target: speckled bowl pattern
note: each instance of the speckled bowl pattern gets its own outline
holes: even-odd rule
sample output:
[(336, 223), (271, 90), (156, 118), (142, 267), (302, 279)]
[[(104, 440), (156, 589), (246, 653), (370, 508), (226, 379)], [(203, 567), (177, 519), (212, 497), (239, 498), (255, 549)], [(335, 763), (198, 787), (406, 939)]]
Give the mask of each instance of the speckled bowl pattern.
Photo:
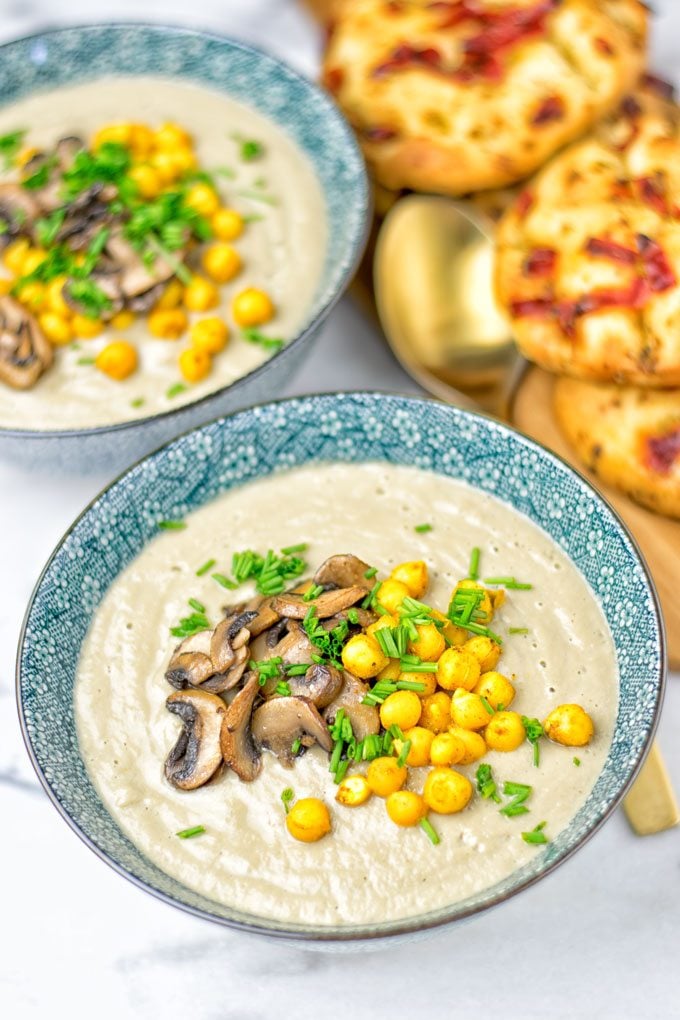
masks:
[[(346, 949), (379, 939), (410, 936), (461, 920), (507, 899), (549, 872), (578, 848), (613, 810), (633, 778), (653, 737), (664, 685), (663, 633), (655, 591), (635, 546), (620, 521), (589, 484), (553, 454), (509, 428), (484, 417), (431, 401), (371, 393), (349, 393), (298, 398), (256, 407), (192, 431), (143, 460), (102, 493), (70, 529), (43, 572), (28, 611), (18, 657), (18, 696), (28, 750), (46, 791), (71, 826), (110, 865), (148, 891), (195, 914), (239, 928), (317, 945), (332, 943)], [(464, 481), (501, 499), (542, 527), (572, 559), (601, 603), (616, 644), (621, 683), (619, 712), (611, 750), (594, 790), (569, 826), (525, 866), (482, 893), (423, 916), (371, 926), (322, 927), (307, 925), (294, 926), (246, 915), (201, 896), (162, 872), (128, 841), (99, 800), (80, 758), (73, 714), (73, 684), (80, 647), (99, 603), (118, 575), (157, 533), (158, 520), (183, 518), (222, 493), (272, 473), (309, 462), (380, 462), (415, 466)]]
[(45, 432), (0, 427), (0, 454), (23, 463), (75, 471), (118, 470), (180, 432), (257, 401), (275, 398), (303, 360), (331, 309), (346, 288), (363, 251), (370, 220), (371, 202), (363, 159), (348, 124), (325, 93), (277, 59), (242, 43), (206, 33), (161, 26), (109, 24), (52, 30), (0, 46), (0, 105), (6, 105), (30, 94), (107, 75), (154, 74), (190, 81), (238, 99), (271, 119), (294, 140), (313, 165), (323, 189), (328, 220), (328, 244), (322, 277), (305, 327), (286, 347), (250, 374), (194, 403), (122, 424), (82, 430)]

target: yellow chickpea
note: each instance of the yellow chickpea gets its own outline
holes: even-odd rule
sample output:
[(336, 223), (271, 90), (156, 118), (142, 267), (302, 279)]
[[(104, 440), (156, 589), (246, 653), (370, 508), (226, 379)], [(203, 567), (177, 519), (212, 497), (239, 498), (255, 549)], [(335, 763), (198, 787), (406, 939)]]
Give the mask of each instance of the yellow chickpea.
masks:
[(464, 644), (467, 639), (467, 632), (464, 628), (454, 625), (446, 615), (437, 610), (432, 609), (431, 614), (436, 620), (443, 622), (444, 626), (441, 629), (441, 633), (450, 644), (454, 646), (459, 646)]
[[(430, 750), (435, 735), (429, 730), (421, 726), (414, 726), (404, 732), (405, 740), (411, 740), (411, 746), (408, 752), (406, 760), (407, 765), (413, 767), (421, 767), (429, 764), (430, 760)], [(395, 747), (395, 750), (401, 751), (401, 747)]]
[(494, 670), (499, 660), (501, 653), (500, 645), (489, 638), (481, 635), (477, 635), (467, 640), (463, 646), (463, 650), (473, 655), (478, 659), (482, 673)]
[(32, 312), (37, 313), (46, 305), (46, 289), (44, 285), (38, 281), (32, 281), (22, 286), (17, 296), (19, 301)]
[(440, 691), (424, 698), (420, 724), (435, 733), (444, 732), (449, 726), (451, 719), (451, 697), (445, 691)]
[(331, 830), (331, 825), (329, 813), (325, 804), (317, 798), (312, 797), (302, 799), (296, 802), (286, 816), (286, 825), (291, 836), (300, 841), (309, 843), (318, 841)]
[(417, 672), (405, 671), (400, 673), (398, 679), (404, 681), (415, 682), (421, 685), (422, 689), (415, 691), (422, 700), (434, 694), (437, 688), (436, 673), (426, 672)]
[(363, 775), (355, 774), (356, 775), (346, 776), (338, 785), (338, 789), (336, 795), (336, 800), (343, 805), (351, 807), (358, 806), (366, 802), (372, 796), (372, 790), (367, 780)]
[(71, 325), (75, 336), (81, 339), (90, 339), (100, 335), (104, 328), (104, 324), (99, 319), (93, 319), (81, 314), (74, 314), (71, 320)]
[(426, 814), (427, 810), (424, 800), (420, 795), (414, 792), (405, 790), (400, 790), (388, 795), (386, 802), (386, 809), (391, 820), (396, 824), (403, 827), (411, 827), (417, 825)]
[(242, 234), (244, 227), (244, 221), (242, 215), (235, 210), (227, 208), (220, 208), (213, 215), (211, 219), (211, 225), (214, 233), (217, 238), (222, 241), (231, 241), (236, 239)]
[(186, 332), (189, 322), (187, 315), (182, 309), (177, 308), (173, 309), (153, 311), (148, 316), (147, 323), (150, 333), (157, 338), (171, 340), (177, 340)]
[(434, 662), (438, 660), (446, 648), (446, 641), (439, 629), (433, 624), (416, 625), (417, 635), (417, 639), (409, 641), (408, 647), (410, 652), (420, 657), (423, 661)]
[(579, 704), (565, 704), (559, 706), (552, 711), (544, 721), (544, 730), (549, 739), (562, 745), (577, 747), (587, 745), (594, 735), (594, 724), (588, 713)]
[(110, 326), (115, 329), (121, 330), (128, 329), (135, 321), (135, 316), (133, 312), (124, 310), (112, 317), (110, 321)]
[(102, 126), (94, 135), (91, 142), (92, 148), (96, 150), (106, 143), (115, 143), (128, 147), (132, 144), (133, 130), (133, 125), (129, 123), (115, 123)]
[(11, 242), (6, 248), (3, 255), (3, 262), (7, 269), (16, 276), (25, 275), (23, 270), (24, 262), (30, 250), (30, 242), (25, 238), (20, 238)]
[(175, 182), (182, 172), (181, 168), (174, 157), (173, 153), (167, 150), (162, 150), (154, 153), (150, 158), (150, 163), (156, 171), (164, 184), (167, 185)]
[(415, 692), (407, 691), (397, 691), (389, 695), (380, 707), (380, 719), (384, 728), (388, 729), (393, 725), (399, 726), (402, 730), (406, 730), (417, 725), (420, 719), (422, 708), (422, 703)]
[(408, 772), (406, 766), (400, 766), (395, 757), (380, 757), (371, 761), (368, 767), (366, 778), (371, 791), (377, 796), (386, 797), (402, 788), (407, 778)]
[(25, 255), (23, 260), (21, 269), (22, 275), (27, 275), (35, 271), (45, 260), (47, 254), (44, 249), (36, 248), (31, 248)]
[(38, 316), (38, 321), (43, 333), (50, 342), (55, 345), (60, 346), (66, 345), (72, 341), (74, 336), (70, 323), (68, 319), (52, 312), (46, 312)]
[(215, 281), (223, 284), (234, 278), (242, 268), (242, 259), (238, 252), (232, 245), (220, 242), (209, 246), (205, 251), (202, 258), (202, 265), (209, 276)]
[(419, 599), (424, 594), (427, 589), (429, 581), (427, 564), (423, 561), (410, 561), (397, 565), (391, 572), (390, 577), (404, 584), (407, 588), (412, 598)]
[(504, 752), (510, 752), (516, 750), (525, 740), (525, 729), (520, 715), (512, 711), (498, 711), (489, 719), (485, 732), (485, 739), (489, 749)]
[(399, 679), (401, 675), (401, 667), (400, 660), (396, 659), (389, 659), (387, 664), (377, 675), (377, 680), (384, 680), (395, 681)]
[(461, 763), (466, 756), (466, 747), (461, 737), (453, 733), (447, 732), (442, 732), (435, 735), (432, 742), (430, 750), (430, 760), (433, 765), (438, 766), (446, 766)]
[(484, 756), (487, 751), (487, 745), (484, 739), (479, 732), (469, 730), (456, 726), (450, 726), (448, 732), (458, 737), (462, 742), (465, 748), (465, 756), (460, 760), (459, 764), (464, 765), (470, 765)]
[(450, 814), (459, 812), (465, 808), (471, 799), (473, 790), (472, 785), (466, 776), (448, 767), (435, 767), (429, 773), (426, 779), (423, 792), (423, 799), (428, 808), (440, 814)]
[(154, 310), (166, 310), (173, 309), (181, 305), (184, 295), (184, 288), (178, 279), (173, 278), (166, 286), (161, 296), (154, 306)]
[(97, 356), (95, 364), (100, 371), (117, 381), (122, 381), (134, 372), (138, 362), (136, 349), (126, 341), (120, 340), (112, 342), (102, 349)]
[(16, 157), (14, 161), (16, 166), (20, 168), (24, 166), (39, 153), (40, 150), (34, 146), (28, 146), (21, 150)]
[(476, 694), (461, 688), (454, 692), (451, 704), (451, 717), (454, 724), (465, 729), (476, 730), (481, 729), (487, 725), (491, 717), (480, 697)]
[(516, 691), (513, 685), (507, 677), (495, 671), (484, 672), (473, 691), (486, 699), (493, 709), (497, 709), (501, 706), (507, 709), (514, 699)]
[(225, 322), (217, 317), (210, 317), (197, 321), (192, 327), (190, 333), (191, 342), (193, 347), (212, 356), (221, 352), (226, 346), (229, 336), (229, 331)]
[(185, 197), (185, 204), (201, 215), (208, 218), (212, 216), (219, 208), (219, 198), (215, 190), (210, 185), (200, 182), (193, 185), (189, 188)]
[(164, 182), (159, 172), (153, 166), (145, 164), (140, 164), (131, 168), (128, 173), (129, 178), (134, 182), (141, 197), (147, 199), (152, 199), (158, 196), (163, 188)]
[(257, 327), (270, 321), (275, 314), (275, 307), (270, 297), (263, 291), (257, 288), (249, 287), (237, 294), (232, 301), (232, 314), (236, 323), (242, 327)]
[(186, 381), (192, 383), (196, 383), (202, 380), (208, 376), (212, 369), (212, 360), (210, 354), (192, 347), (184, 350), (179, 355), (178, 362), (181, 374)]
[[(387, 610), (390, 615), (390, 619), (398, 621), (398, 611), (403, 602), (404, 598), (409, 597), (409, 590), (402, 582), (389, 578), (380, 584), (376, 597), (377, 601), (383, 609)], [(396, 627), (396, 622), (390, 624)]]
[(216, 307), (219, 303), (219, 291), (211, 281), (199, 276), (193, 276), (189, 284), (186, 286), (183, 297), (185, 307), (192, 311), (202, 312)]
[(8, 295), (13, 285), (13, 281), (7, 278), (0, 278), (0, 295)]
[(342, 653), (342, 661), (345, 668), (350, 672), (361, 679), (369, 679), (376, 676), (388, 663), (388, 659), (384, 654), (375, 638), (367, 634), (357, 634), (350, 638), (343, 648)]
[(388, 628), (392, 629), (397, 627), (399, 622), (397, 617), (390, 614), (383, 614), (374, 623), (370, 624), (366, 630), (366, 633), (373, 635), (378, 631), (384, 628)]
[(66, 282), (66, 276), (61, 276), (55, 278), (48, 283), (46, 287), (46, 305), (49, 310), (65, 318), (69, 318), (74, 314), (72, 310), (66, 302), (63, 295), (63, 288)]
[(162, 150), (157, 153), (159, 157), (163, 151), (165, 151), (174, 167), (176, 177), (180, 177), (184, 174), (197, 168), (198, 162), (196, 155), (189, 147), (181, 147), (173, 151)]
[(130, 146), (135, 156), (141, 159), (146, 158), (151, 152), (155, 143), (155, 132), (147, 125), (139, 123), (131, 124), (130, 141)]
[(181, 126), (173, 122), (166, 122), (158, 129), (153, 134), (153, 141), (157, 149), (166, 149), (173, 150), (177, 148), (191, 148), (193, 144), (192, 136)]
[(482, 592), (483, 594), (477, 606), (478, 610), (486, 615), (486, 623), (493, 617), (494, 605), (492, 599), (492, 593), (477, 582), (470, 579), (465, 579), (458, 582), (452, 593), (452, 599), (458, 591), (467, 590), (472, 590), (476, 592)]
[(472, 690), (480, 679), (480, 667), (478, 659), (473, 655), (458, 647), (452, 647), (445, 650), (438, 661), (437, 678), (439, 685), (446, 690), (455, 690), (459, 689)]

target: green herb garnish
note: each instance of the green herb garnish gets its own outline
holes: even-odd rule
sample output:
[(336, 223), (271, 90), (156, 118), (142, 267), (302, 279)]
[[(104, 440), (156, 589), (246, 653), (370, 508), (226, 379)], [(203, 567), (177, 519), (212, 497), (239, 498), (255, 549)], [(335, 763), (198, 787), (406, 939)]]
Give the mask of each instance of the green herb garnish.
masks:
[(170, 631), (173, 636), (180, 638), (185, 638), (204, 631), (211, 629), (212, 625), (204, 611), (194, 611), (192, 614), (180, 620), (177, 626), (170, 628)]
[(529, 629), (525, 627), (509, 627), (509, 634), (529, 634)]
[(130, 406), (134, 408), (138, 408), (142, 407), (145, 403), (145, 397), (138, 397), (130, 401)]
[(162, 520), (158, 522), (158, 528), (162, 530), (184, 530), (187, 526), (186, 522), (179, 520), (167, 519), (169, 520)]
[(212, 579), (222, 587), (228, 590), (235, 590), (238, 586), (235, 582), (225, 575), (219, 572), (211, 574)]
[(544, 821), (537, 825), (534, 829), (529, 832), (522, 832), (522, 838), (526, 843), (536, 845), (547, 844), (549, 841), (543, 830), (547, 823)]
[(424, 831), (430, 841), (434, 845), (438, 845), (440, 842), (440, 838), (436, 831), (431, 824), (425, 817), (419, 823), (420, 828)]
[(289, 814), (290, 806), (295, 796), (294, 792), (292, 788), (288, 787), (283, 790), (280, 796), (280, 798), (283, 804), (286, 814)]
[(540, 758), (539, 740), (544, 736), (543, 726), (537, 718), (530, 718), (522, 715), (521, 719), (525, 730), (527, 741), (533, 746), (533, 762), (535, 767), (538, 767)]
[(480, 700), (481, 700), (486, 711), (491, 715), (495, 715), (495, 710), (488, 701), (486, 697), (480, 695)]
[(530, 810), (525, 806), (525, 802), (532, 792), (532, 787), (524, 784), (509, 782), (505, 782), (503, 789), (503, 794), (512, 798), (511, 802), (504, 807), (500, 809), (500, 813), (508, 817), (514, 817), (526, 813)]
[(377, 567), (371, 567), (364, 572), (364, 578), (368, 579), (372, 579), (377, 573)]
[(278, 338), (272, 338), (266, 337), (257, 327), (249, 327), (241, 329), (241, 335), (247, 342), (259, 345), (265, 350), (278, 351), (284, 346), (285, 340)]
[(211, 559), (206, 561), (203, 565), (196, 570), (196, 576), (200, 577), (204, 575), (209, 572), (216, 563), (216, 559)]
[(471, 552), (468, 576), (473, 580), (477, 580), (479, 576), (479, 564), (481, 552), (480, 548), (474, 547)]
[(259, 673), (258, 681), (260, 686), (264, 686), (268, 680), (272, 680), (280, 675), (279, 667), (282, 665), (282, 659), (279, 655), (270, 659), (258, 661), (250, 660), (248, 664), (248, 668)]
[(275, 690), (275, 694), (285, 697), (290, 697), (292, 692), (290, 686), (287, 681), (283, 680), (277, 683)]
[(264, 154), (264, 148), (263, 143), (250, 139), (241, 141), (240, 148), (240, 155), (243, 160), (247, 162), (250, 162), (259, 158)]
[(77, 359), (76, 364), (79, 366), (90, 366), (96, 364), (96, 358), (89, 356), (82, 356)]
[(199, 613), (206, 613), (206, 607), (200, 602), (194, 598), (189, 598), (188, 602), (189, 606)]
[(573, 757), (573, 764), (578, 767), (580, 767), (581, 763), (581, 759), (577, 757)]
[(501, 803), (501, 798), (497, 790), (497, 785), (493, 778), (491, 765), (483, 763), (478, 768), (476, 772), (477, 789), (483, 798), (492, 800), (497, 803)]
[(529, 583), (523, 583), (519, 582), (513, 577), (498, 577), (494, 578), (485, 578), (483, 583), (488, 584), (499, 585), (511, 590), (531, 590), (534, 586)]
[(433, 530), (433, 526), (428, 523), (422, 523), (414, 527), (414, 531), (418, 533), (426, 533)]
[(2, 160), (3, 168), (6, 172), (11, 167), (20, 149), (26, 134), (26, 129), (21, 129), (0, 136), (0, 160)]
[(167, 399), (171, 399), (180, 394), (186, 391), (187, 388), (185, 384), (179, 382), (172, 385), (167, 389), (166, 394)]
[(182, 839), (188, 839), (204, 833), (206, 830), (203, 825), (198, 825), (191, 828), (187, 828), (176, 833), (176, 836)]
[(407, 739), (403, 744), (399, 755), (397, 761), (397, 765), (402, 768), (405, 764), (412, 745), (411, 739)]
[(283, 548), (281, 550), (282, 555), (287, 556), (294, 555), (294, 554), (306, 552), (308, 548), (308, 543), (301, 543)]
[(291, 746), (291, 752), (293, 755), (297, 755), (302, 747), (302, 743), (301, 738), (296, 738)]

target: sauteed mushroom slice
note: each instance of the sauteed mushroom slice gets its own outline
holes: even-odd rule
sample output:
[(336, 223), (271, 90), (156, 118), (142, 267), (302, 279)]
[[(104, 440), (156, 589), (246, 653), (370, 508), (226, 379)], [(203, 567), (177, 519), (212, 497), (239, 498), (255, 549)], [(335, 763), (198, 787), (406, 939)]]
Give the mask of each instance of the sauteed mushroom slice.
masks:
[(338, 694), (343, 684), (342, 672), (329, 664), (323, 663), (318, 664), (313, 663), (304, 675), (289, 677), (287, 681), (292, 695), (309, 699), (318, 708), (324, 708), (330, 704)]
[(249, 629), (253, 638), (268, 630), (279, 621), (280, 615), (273, 609), (271, 604), (272, 600), (270, 597), (257, 596), (246, 605), (245, 609), (256, 611), (256, 615), (249, 625)]
[(362, 701), (370, 687), (345, 669), (343, 673), (343, 684), (339, 694), (323, 712), (323, 718), (328, 723), (333, 723), (339, 710), (343, 708), (351, 723), (354, 735), (358, 742), (367, 736), (379, 733), (380, 729), (380, 722), (379, 711), (374, 705), (363, 705)]
[(306, 747), (316, 742), (327, 751), (331, 751), (332, 743), (327, 726), (310, 699), (299, 697), (282, 697), (268, 700), (253, 713), (252, 732), (255, 742), (271, 751), (288, 767), (292, 766), (294, 759), (292, 748), (294, 742), (299, 738)]
[(325, 587), (340, 588), (349, 588), (355, 586), (362, 587), (366, 592), (371, 590), (372, 585), (370, 580), (365, 577), (365, 572), (370, 569), (369, 565), (353, 554), (338, 554), (330, 557), (319, 567), (314, 576), (314, 583)]
[(215, 695), (202, 691), (187, 690), (171, 694), (166, 701), (167, 709), (179, 717), (183, 725), (183, 729), (176, 743), (168, 755), (165, 765), (165, 777), (176, 787), (183, 790), (193, 790), (208, 782), (215, 774), (222, 763), (221, 734), (222, 725), (227, 709), (223, 701)]
[(210, 654), (211, 642), (211, 631), (207, 630), (184, 639), (175, 649), (165, 675), (166, 680), (174, 687), (180, 690), (190, 686), (199, 686), (214, 675), (215, 671)]
[(229, 706), (224, 717), (221, 730), (221, 748), (224, 761), (239, 777), (242, 781), (249, 782), (254, 780), (262, 769), (261, 753), (253, 738), (251, 728), (252, 707), (259, 691), (258, 675), (253, 671), (248, 677), (244, 685)]
[(53, 363), (53, 351), (34, 318), (21, 304), (9, 296), (2, 296), (0, 300), (0, 380), (17, 389), (27, 389), (34, 385), (43, 372)]
[[(167, 282), (174, 274), (174, 270), (162, 257), (157, 257), (151, 266), (147, 267), (138, 253), (123, 237), (119, 232), (114, 232), (107, 242), (106, 251), (120, 269), (120, 289), (125, 300), (129, 302), (145, 294), (152, 289)], [(178, 263), (184, 257), (181, 249), (174, 253)]]
[(204, 689), (218, 693), (222, 693), (235, 687), (244, 673), (249, 657), (248, 643), (250, 639), (250, 632), (247, 625), (256, 614), (252, 612), (233, 613), (222, 621), (213, 632), (210, 644), (210, 654), (214, 675), (203, 684)]
[(39, 215), (40, 211), (37, 204), (29, 192), (18, 184), (8, 182), (0, 185), (0, 218), (4, 228), (0, 238), (0, 249), (5, 248), (13, 238), (29, 231), (33, 222)]
[(216, 673), (209, 679), (201, 685), (203, 689), (216, 693), (223, 693), (234, 688), (238, 684), (246, 669), (250, 656), (247, 644), (239, 647), (235, 654), (234, 664), (223, 674)]
[(366, 589), (357, 585), (349, 587), (325, 591), (315, 599), (305, 602), (302, 596), (291, 593), (275, 596), (272, 600), (272, 607), (279, 615), (295, 619), (304, 619), (311, 606), (316, 608), (316, 614), (319, 619), (330, 617), (352, 606), (365, 597)]

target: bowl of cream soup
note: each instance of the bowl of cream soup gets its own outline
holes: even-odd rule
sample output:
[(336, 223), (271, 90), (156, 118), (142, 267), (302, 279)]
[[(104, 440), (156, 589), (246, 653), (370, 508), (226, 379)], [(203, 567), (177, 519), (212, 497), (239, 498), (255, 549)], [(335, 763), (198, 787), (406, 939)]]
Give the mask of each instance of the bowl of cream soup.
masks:
[(436, 402), (375, 393), (347, 393), (296, 398), (255, 407), (193, 430), (139, 462), (100, 495), (69, 530), (47, 564), (28, 608), (18, 656), (18, 698), (27, 748), (46, 792), (73, 830), (118, 873), (167, 902), (220, 924), (312, 945), (353, 946), (435, 930), (500, 904), (554, 870), (593, 834), (619, 803), (645, 756), (657, 722), (664, 682), (663, 635), (656, 595), (644, 564), (624, 526), (589, 484), (554, 455), (503, 424)]
[(179, 28), (119, 24), (57, 29), (0, 46), (3, 93), (0, 115), (0, 451), (23, 461), (88, 470), (97, 465), (121, 467), (179, 432), (249, 403), (275, 396), (311, 346), (329, 312), (346, 287), (364, 246), (370, 203), (363, 161), (347, 124), (323, 91), (271, 56), (229, 39)]

